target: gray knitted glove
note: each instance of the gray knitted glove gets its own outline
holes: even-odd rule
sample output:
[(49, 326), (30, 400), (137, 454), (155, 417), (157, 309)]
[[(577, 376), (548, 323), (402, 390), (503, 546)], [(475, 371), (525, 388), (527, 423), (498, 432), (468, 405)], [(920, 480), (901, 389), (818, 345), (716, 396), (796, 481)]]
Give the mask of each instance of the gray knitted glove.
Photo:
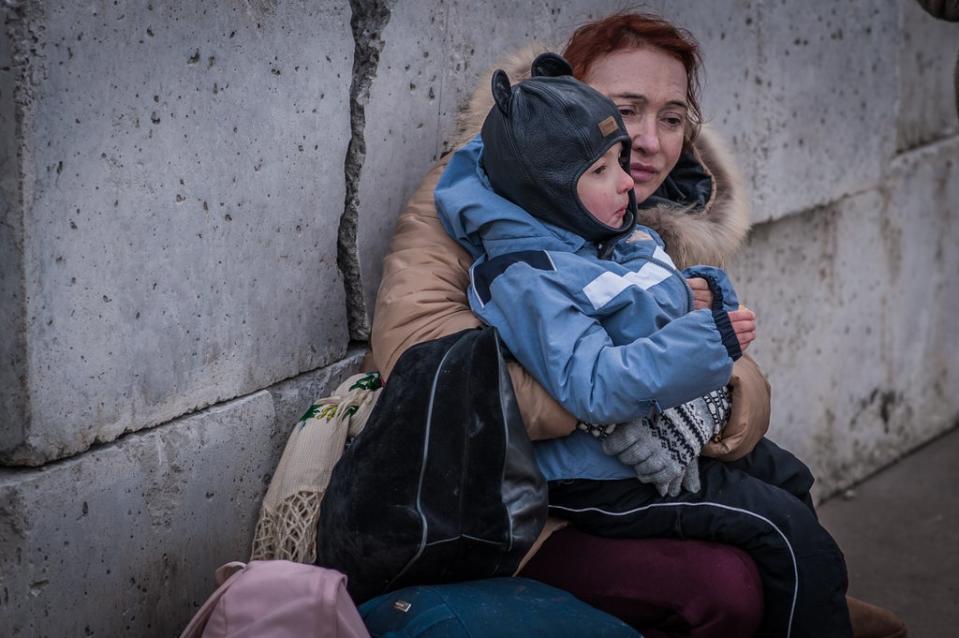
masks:
[(706, 442), (725, 425), (729, 408), (729, 394), (725, 387), (701, 398), (667, 410), (649, 419), (642, 419), (617, 426), (603, 441), (604, 452), (615, 456), (622, 462), (633, 467), (640, 481), (653, 484), (661, 496), (677, 496), (682, 489), (697, 493), (700, 488), (697, 458)]
[(614, 431), (603, 440), (603, 448), (607, 454), (616, 456), (623, 463), (633, 467), (640, 481), (654, 485), (661, 496), (678, 495), (687, 463), (682, 462), (680, 455), (667, 447), (667, 438), (664, 433), (658, 430), (654, 420), (641, 419), (628, 423), (618, 425)]
[(701, 488), (698, 459), (695, 459), (686, 467), (681, 486), (684, 491), (692, 493), (698, 493)]

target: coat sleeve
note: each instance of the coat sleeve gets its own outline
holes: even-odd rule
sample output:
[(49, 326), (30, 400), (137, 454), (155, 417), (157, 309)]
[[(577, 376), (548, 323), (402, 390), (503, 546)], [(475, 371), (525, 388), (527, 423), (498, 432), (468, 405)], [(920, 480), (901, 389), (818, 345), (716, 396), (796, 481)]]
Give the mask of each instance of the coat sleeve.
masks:
[(700, 277), (706, 280), (714, 299), (713, 309), (721, 309), (729, 311), (738, 309), (739, 303), (738, 297), (728, 276), (724, 270), (711, 266), (700, 265), (687, 268), (683, 270), (684, 276), (688, 278)]
[[(705, 310), (694, 311), (667, 323), (651, 334), (624, 345), (615, 345), (597, 316), (588, 314), (585, 294), (574, 286), (568, 271), (539, 269), (519, 260), (501, 272), (490, 285), (490, 297), (482, 304), (471, 287), (470, 299), (475, 311), (500, 331), (501, 337), (516, 357), (552, 395), (578, 419), (598, 423), (617, 423), (647, 415), (652, 411), (673, 407), (726, 385), (732, 371), (733, 357), (713, 311)], [(603, 308), (609, 312), (619, 312), (622, 304), (629, 303), (639, 312), (655, 312), (658, 306), (650, 293), (637, 287), (630, 287), (628, 300), (612, 301)]]
[[(436, 214), (433, 192), (445, 166), (442, 161), (428, 173), (400, 216), (391, 245), (383, 263), (383, 273), (376, 300), (371, 338), (372, 359), (384, 378), (388, 378), (396, 362), (405, 350), (416, 344), (480, 326), (481, 322), (470, 309), (465, 291), (469, 283), (468, 269), (473, 260), (443, 229)], [(519, 407), (531, 440), (561, 437), (574, 431), (576, 419), (564, 409), (518, 363), (510, 362), (509, 368)]]

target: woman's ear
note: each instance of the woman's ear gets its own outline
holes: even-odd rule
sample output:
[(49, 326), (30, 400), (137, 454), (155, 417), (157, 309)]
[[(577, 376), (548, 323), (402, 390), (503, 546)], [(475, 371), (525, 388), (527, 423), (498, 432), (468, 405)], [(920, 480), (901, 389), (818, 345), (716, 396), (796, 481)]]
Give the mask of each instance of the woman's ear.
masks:
[(558, 54), (550, 52), (546, 52), (536, 57), (531, 66), (531, 77), (551, 77), (568, 76), (573, 74), (572, 68), (568, 62)]
[(491, 87), (494, 100), (502, 113), (508, 116), (510, 110), (511, 86), (507, 73), (501, 69), (497, 69), (492, 76)]

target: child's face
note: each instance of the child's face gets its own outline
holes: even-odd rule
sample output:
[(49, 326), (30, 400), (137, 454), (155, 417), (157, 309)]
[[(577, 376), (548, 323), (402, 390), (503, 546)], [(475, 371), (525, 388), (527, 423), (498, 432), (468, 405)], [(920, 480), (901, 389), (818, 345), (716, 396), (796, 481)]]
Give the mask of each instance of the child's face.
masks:
[(581, 176), (577, 184), (577, 193), (584, 207), (601, 223), (614, 228), (619, 228), (622, 224), (629, 201), (629, 193), (634, 187), (634, 182), (631, 176), (623, 170), (619, 162), (619, 157), (623, 147), (619, 144), (615, 144)]

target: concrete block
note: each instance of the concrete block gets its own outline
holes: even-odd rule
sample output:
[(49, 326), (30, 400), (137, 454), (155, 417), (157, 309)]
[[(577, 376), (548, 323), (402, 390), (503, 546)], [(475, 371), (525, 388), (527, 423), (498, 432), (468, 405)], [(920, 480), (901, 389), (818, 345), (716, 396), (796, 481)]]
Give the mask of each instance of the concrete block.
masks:
[(0, 506), (4, 511), (0, 576), (5, 591), (3, 621), (10, 636), (176, 635), (214, 587), (212, 572), (220, 563), (248, 558), (250, 540), (259, 502), (272, 470), (265, 450), (277, 446), (270, 438), (274, 416), (269, 393), (258, 393), (143, 434), (128, 437), (115, 444), (41, 469), (0, 473)]
[(337, 229), (344, 202), (343, 160), (349, 136), (348, 96), (353, 52), (347, 3), (261, 2), (211, 7), (178, 3), (70, 3), (46, 1), (5, 10), (18, 68), (22, 125), (18, 131), (24, 236), (22, 260), (27, 357), (17, 371), (25, 431), (13, 449), (6, 440), (2, 457), (6, 463), (35, 464), (73, 454), (124, 433), (162, 423), (197, 408), (258, 389), (342, 358), (348, 343), (343, 286), (336, 263)]
[(759, 168), (759, 154), (755, 151), (762, 147), (766, 140), (765, 113), (765, 90), (753, 80), (760, 68), (759, 58), (761, 46), (759, 26), (760, 3), (750, 0), (723, 0), (710, 3), (708, 12), (703, 10), (703, 5), (688, 1), (664, 3), (661, 13), (665, 18), (687, 29), (700, 44), (703, 61), (701, 104), (705, 121), (727, 140), (748, 188), (753, 192), (759, 190), (764, 171)]
[(745, 302), (759, 313), (759, 337), (752, 351), (772, 384), (773, 414), (770, 436), (798, 454), (816, 472), (820, 497), (846, 487), (936, 435), (956, 425), (959, 418), (959, 339), (955, 319), (959, 306), (959, 223), (955, 222), (959, 191), (959, 137), (896, 159), (881, 187), (799, 215), (755, 227), (748, 244), (730, 270)]
[(663, 15), (688, 28), (702, 44), (706, 69), (705, 116), (728, 136), (754, 191), (754, 220), (758, 222), (779, 218), (868, 188), (877, 182), (884, 162), (895, 152), (895, 97), (898, 30), (898, 11), (894, 5), (815, 3), (811, 5), (725, 0), (706, 9), (698, 2), (668, 3)]
[(759, 67), (749, 79), (763, 92), (762, 115), (765, 127), (764, 139), (755, 150), (755, 220), (777, 219), (789, 213), (820, 205), (871, 187), (878, 182), (882, 167), (895, 150), (896, 90), (896, 44), (899, 38), (897, 8), (890, 4), (856, 3), (847, 4), (821, 3), (814, 6), (784, 3), (764, 5), (760, 13), (759, 32), (760, 36)]
[(448, 150), (454, 133), (455, 115), (464, 105), (477, 87), (479, 78), (501, 58), (530, 43), (537, 42), (561, 54), (569, 37), (576, 28), (591, 20), (606, 16), (617, 8), (595, 0), (574, 0), (567, 2), (551, 0), (537, 4), (510, 3), (504, 0), (495, 0), (481, 4), (456, 0), (448, 6), (446, 45), (448, 77), (440, 103), (441, 129), (440, 152)]
[(342, 362), (146, 432), (130, 434), (116, 442), (42, 469), (0, 470), (0, 615), (4, 620), (4, 635), (38, 637), (131, 635), (165, 637), (176, 636), (215, 587), (212, 570), (229, 560), (247, 560), (259, 506), (291, 428), (310, 402), (328, 393), (358, 366), (359, 353), (353, 353)]
[(701, 45), (704, 68), (701, 104), (707, 121), (726, 133), (734, 149), (746, 159), (752, 158), (750, 150), (758, 144), (754, 137), (757, 133), (758, 112), (755, 107), (761, 102), (762, 91), (750, 77), (757, 65), (741, 63), (746, 60), (758, 60), (760, 45), (758, 24), (760, 5), (753, 0), (722, 0), (711, 4), (706, 12), (702, 5), (691, 2), (670, 2), (663, 4), (662, 15), (667, 19), (687, 29)]
[(945, 138), (959, 130), (956, 99), (955, 72), (959, 50), (959, 24), (944, 22), (925, 12), (916, 0), (900, 0), (902, 38), (899, 51), (899, 103), (897, 137), (897, 150), (906, 150), (939, 139)]
[(382, 271), (382, 258), (387, 250), (398, 215), (429, 166), (451, 148), (457, 114), (476, 86), (480, 76), (499, 58), (535, 40), (554, 44), (559, 51), (572, 29), (588, 19), (604, 14), (608, 8), (584, 0), (531, 5), (502, 2), (399, 3), (393, 6), (382, 36), (384, 44), (371, 86), (364, 131), (366, 154), (359, 180), (357, 251), (360, 261), (367, 316), (372, 312)]

